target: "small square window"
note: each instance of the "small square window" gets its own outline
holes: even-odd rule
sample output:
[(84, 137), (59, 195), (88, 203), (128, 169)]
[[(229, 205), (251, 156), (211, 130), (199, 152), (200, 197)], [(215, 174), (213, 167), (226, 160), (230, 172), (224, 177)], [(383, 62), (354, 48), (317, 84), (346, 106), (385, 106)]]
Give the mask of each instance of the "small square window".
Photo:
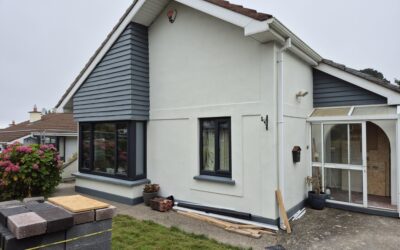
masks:
[(205, 118), (200, 120), (200, 174), (227, 177), (231, 177), (231, 122), (230, 118)]

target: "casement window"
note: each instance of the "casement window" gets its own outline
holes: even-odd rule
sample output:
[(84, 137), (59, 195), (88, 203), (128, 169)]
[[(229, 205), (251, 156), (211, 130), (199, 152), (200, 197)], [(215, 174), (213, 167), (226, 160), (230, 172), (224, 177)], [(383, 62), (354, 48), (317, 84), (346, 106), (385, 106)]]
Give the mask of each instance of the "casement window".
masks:
[(225, 177), (231, 177), (231, 119), (224, 117), (222, 118), (208, 118), (200, 119), (200, 175), (209, 175)]
[(79, 168), (80, 172), (95, 174), (124, 179), (134, 180), (141, 179), (146, 177), (146, 129), (145, 122), (126, 121), (120, 122), (98, 122), (80, 123), (80, 137), (79, 144), (80, 157)]

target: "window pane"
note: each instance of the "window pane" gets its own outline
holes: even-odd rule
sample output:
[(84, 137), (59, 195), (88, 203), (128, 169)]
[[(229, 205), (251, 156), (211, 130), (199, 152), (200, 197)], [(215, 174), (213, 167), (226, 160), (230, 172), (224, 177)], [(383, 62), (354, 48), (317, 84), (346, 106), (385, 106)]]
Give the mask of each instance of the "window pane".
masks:
[(203, 160), (202, 165), (203, 170), (208, 171), (215, 171), (215, 121), (208, 121), (208, 120), (202, 122), (202, 140), (203, 144), (202, 153)]
[[(319, 180), (319, 187), (322, 192), (322, 172), (321, 167), (312, 167), (312, 177), (320, 179)], [(312, 190), (315, 191), (317, 187), (316, 185), (318, 184), (314, 183), (312, 185)]]
[(117, 127), (117, 132), (118, 140), (117, 138), (118, 143), (117, 147), (118, 153), (118, 160), (117, 173), (123, 175), (127, 175), (128, 173), (128, 129), (127, 124), (118, 124)]
[(362, 129), (361, 124), (350, 124), (350, 164), (357, 165), (362, 165)]
[(321, 155), (322, 157), (321, 150), (322, 147), (321, 142), (321, 124), (313, 124), (311, 125), (312, 141), (312, 161), (315, 162), (321, 162)]
[(229, 172), (230, 167), (230, 133), (229, 122), (223, 122), (219, 124), (219, 159), (220, 163), (219, 164), (219, 170), (222, 171)]
[(363, 204), (363, 180), (362, 171), (353, 170), (349, 170), (350, 177), (351, 193), (350, 201), (353, 203)]
[(325, 190), (327, 193), (331, 192), (331, 196), (330, 199), (339, 201), (348, 202), (349, 202), (349, 183), (348, 178), (349, 170), (341, 169), (324, 168), (325, 176)]
[(348, 164), (348, 149), (347, 128), (348, 124), (337, 124), (335, 125), (324, 125), (325, 149), (325, 162), (330, 163)]
[(80, 150), (82, 150), (81, 157), (82, 157), (81, 162), (82, 162), (82, 166), (80, 166), (84, 169), (90, 169), (90, 125), (88, 124), (84, 124), (80, 126), (81, 128), (81, 142), (82, 144)]
[(110, 174), (115, 174), (115, 151), (116, 147), (115, 142), (115, 124), (109, 123), (100, 123), (94, 125), (94, 170), (100, 172), (104, 172)]
[(145, 142), (144, 123), (140, 122), (137, 122), (136, 125), (136, 175), (143, 175), (144, 173), (144, 160), (145, 154), (144, 156), (145, 148)]

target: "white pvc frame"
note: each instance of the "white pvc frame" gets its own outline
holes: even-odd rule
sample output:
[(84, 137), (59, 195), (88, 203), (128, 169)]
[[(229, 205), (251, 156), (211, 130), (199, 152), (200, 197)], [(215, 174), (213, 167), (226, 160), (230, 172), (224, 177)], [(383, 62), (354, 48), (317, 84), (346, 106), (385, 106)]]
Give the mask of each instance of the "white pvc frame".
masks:
[[(338, 121), (334, 122), (328, 121), (326, 122), (320, 122), (310, 123), (310, 131), (312, 130), (311, 125), (315, 125), (317, 124), (321, 126), (321, 162), (312, 162), (311, 168), (314, 167), (321, 167), (321, 174), (322, 190), (325, 191), (325, 168), (340, 169), (362, 171), (363, 187), (363, 204), (354, 203), (350, 202), (351, 200), (351, 184), (350, 171), (348, 173), (348, 182), (349, 202), (338, 201), (334, 200), (327, 200), (332, 203), (343, 204), (368, 208), (367, 171), (367, 154), (366, 131), (366, 121)], [(336, 125), (339, 124), (347, 124), (347, 130), (348, 150), (348, 164), (326, 163), (325, 160), (325, 146), (324, 129), (325, 125)], [(362, 130), (361, 141), (362, 139), (362, 161), (361, 165), (350, 164), (350, 132), (349, 125), (351, 124), (361, 124)], [(311, 141), (312, 132), (310, 132), (310, 139)], [(310, 172), (312, 173), (312, 169)]]

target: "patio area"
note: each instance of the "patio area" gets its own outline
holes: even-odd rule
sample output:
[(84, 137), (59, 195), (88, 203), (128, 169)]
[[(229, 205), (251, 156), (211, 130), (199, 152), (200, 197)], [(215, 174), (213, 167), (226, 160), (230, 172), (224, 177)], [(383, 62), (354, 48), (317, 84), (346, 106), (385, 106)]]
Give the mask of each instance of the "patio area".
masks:
[[(305, 216), (298, 220), (291, 223), (293, 233), (289, 235), (282, 231), (276, 236), (264, 235), (259, 239), (255, 239), (240, 235), (231, 233), (207, 223), (180, 215), (172, 211), (164, 213), (154, 211), (142, 204), (134, 206), (103, 200), (117, 207), (118, 214), (128, 215), (140, 220), (150, 220), (167, 227), (175, 226), (186, 232), (205, 235), (209, 238), (224, 243), (245, 248), (260, 249), (265, 249), (270, 246), (281, 245), (286, 249), (397, 249), (400, 244), (400, 220), (396, 219), (362, 214), (327, 208), (321, 211), (307, 209)], [(74, 183), (63, 183), (58, 188), (54, 196), (75, 194), (74, 187)], [(92, 197), (99, 200), (103, 199)]]

